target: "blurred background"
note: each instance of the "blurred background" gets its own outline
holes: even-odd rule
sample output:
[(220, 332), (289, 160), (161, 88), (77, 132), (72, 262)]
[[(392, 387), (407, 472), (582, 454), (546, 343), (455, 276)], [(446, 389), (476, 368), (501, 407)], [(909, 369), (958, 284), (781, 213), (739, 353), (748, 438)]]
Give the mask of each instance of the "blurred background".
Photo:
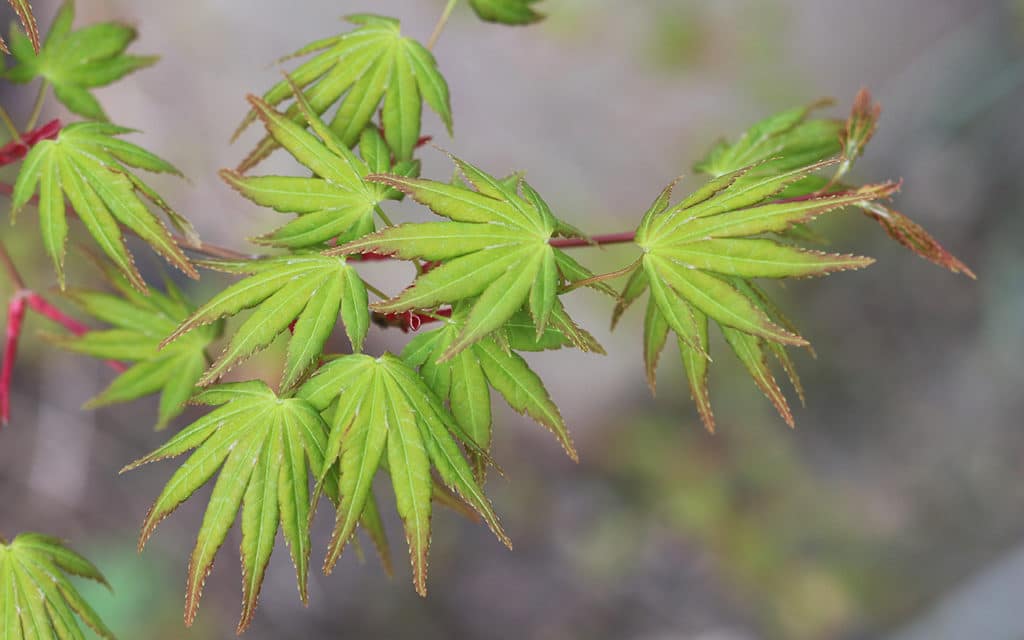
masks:
[[(529, 29), (486, 25), (460, 6), (435, 52), (452, 89), (457, 137), (449, 140), (433, 114), (424, 123), (439, 144), (497, 174), (522, 168), (560, 216), (594, 234), (632, 229), (657, 192), (722, 136), (734, 137), (758, 118), (827, 95), (840, 101), (833, 114), (843, 118), (858, 88), (868, 85), (885, 107), (879, 133), (858, 167), (859, 179), (905, 178), (897, 207), (923, 225), (979, 274), (977, 283), (930, 265), (891, 242), (876, 224), (852, 212), (823, 224), (838, 249), (875, 256), (879, 263), (867, 271), (790, 284), (778, 294), (820, 356), (796, 355), (810, 399), (789, 431), (730, 355), (717, 358), (710, 382), (720, 433), (706, 434), (696, 417), (678, 359), (665, 356), (656, 401), (645, 386), (640, 355), (641, 311), (633, 310), (614, 334), (608, 332), (609, 301), (586, 293), (571, 296), (571, 312), (606, 345), (609, 357), (560, 352), (529, 357), (569, 421), (582, 461), (573, 465), (544, 430), (503, 407), (496, 416), (496, 457), (506, 473), (487, 485), (516, 549), (509, 553), (483, 528), (440, 509), (434, 519), (429, 599), (419, 599), (409, 585), (398, 518), (388, 520), (398, 574), (388, 580), (374, 558), (348, 553), (330, 577), (313, 572), (309, 609), (300, 606), (283, 542), (274, 555), (250, 638), (465, 638), (670, 640), (1024, 638), (1024, 318), (1024, 126), (1024, 3), (1017, 0), (633, 0), (546, 0), (547, 21)], [(119, 478), (117, 469), (163, 442), (168, 433), (154, 433), (155, 401), (88, 413), (78, 409), (113, 376), (102, 364), (49, 349), (34, 336), (47, 322), (30, 316), (17, 367), (12, 423), (0, 433), (0, 534), (40, 531), (66, 538), (104, 569), (115, 589), (82, 588), (121, 639), (231, 638), (239, 611), (238, 530), (233, 531), (208, 582), (197, 625), (187, 631), (180, 622), (186, 563), (209, 491), (205, 488), (162, 525), (142, 556), (135, 553), (136, 529), (175, 465), (163, 462)], [(78, 24), (116, 19), (141, 27), (134, 53), (162, 55), (162, 63), (97, 93), (114, 122), (144, 130), (133, 139), (180, 166), (191, 180), (152, 182), (211, 241), (244, 250), (243, 238), (269, 230), (280, 218), (233, 195), (214, 172), (237, 164), (257, 134), (227, 145), (250, 92), (260, 93), (280, 77), (272, 61), (306, 43), (346, 29), (339, 16), (363, 10), (396, 15), (408, 34), (426, 39), (442, 7), (442, 0), (351, 0), (159, 2), (155, 0), (78, 0)], [(54, 285), (30, 214), (2, 234), (34, 288)], [(630, 260), (628, 247), (579, 253), (596, 270), (614, 270)], [(255, 359), (241, 375), (276, 378), (280, 364), (280, 348)], [(1, 101), (22, 120), (33, 90), (3, 84)], [(402, 265), (373, 265), (374, 277), (397, 291), (412, 275)], [(373, 331), (368, 352), (401, 349), (402, 333)], [(442, 153), (425, 151), (425, 175), (444, 179), (452, 171)], [(326, 547), (332, 515), (323, 507), (314, 529), (315, 556)], [(278, 153), (256, 173), (297, 173), (290, 159)], [(213, 274), (190, 290), (201, 301), (226, 282)], [(80, 258), (72, 258), (71, 281), (86, 284), (94, 277)], [(57, 3), (34, 0), (36, 13), (47, 26)], [(160, 268), (147, 249), (135, 252), (152, 277)], [(53, 102), (46, 114), (67, 117)]]

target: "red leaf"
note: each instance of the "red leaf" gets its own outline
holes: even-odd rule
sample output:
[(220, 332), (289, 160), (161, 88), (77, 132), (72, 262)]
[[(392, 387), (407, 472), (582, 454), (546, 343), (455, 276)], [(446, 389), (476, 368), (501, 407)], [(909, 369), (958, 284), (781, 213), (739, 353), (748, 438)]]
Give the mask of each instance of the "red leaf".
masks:
[(22, 134), (21, 140), (13, 141), (0, 148), (0, 167), (21, 160), (35, 144), (45, 139), (56, 139), (63, 125), (59, 119), (55, 119), (29, 132)]

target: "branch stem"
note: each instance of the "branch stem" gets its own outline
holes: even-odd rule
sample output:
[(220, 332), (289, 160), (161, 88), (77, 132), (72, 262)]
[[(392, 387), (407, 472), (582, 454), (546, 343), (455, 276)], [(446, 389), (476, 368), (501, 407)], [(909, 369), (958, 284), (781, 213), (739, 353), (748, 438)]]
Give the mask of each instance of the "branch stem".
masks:
[(367, 282), (364, 279), (364, 285), (366, 289), (376, 295), (382, 300), (387, 300), (391, 298), (380, 289)]
[(596, 275), (589, 278), (571, 283), (565, 290), (566, 293), (582, 287), (590, 286), (602, 282), (626, 276), (642, 265), (639, 259), (628, 266), (616, 271), (604, 274)]
[(599, 246), (614, 244), (629, 243), (634, 241), (635, 237), (635, 232), (630, 231), (618, 233), (601, 235), (597, 235), (589, 238), (556, 238), (551, 240), (549, 244), (554, 247), (559, 248), (577, 248)]
[(379, 205), (375, 205), (374, 209), (378, 216), (381, 220), (386, 226), (391, 227), (395, 226), (390, 218), (383, 210)]

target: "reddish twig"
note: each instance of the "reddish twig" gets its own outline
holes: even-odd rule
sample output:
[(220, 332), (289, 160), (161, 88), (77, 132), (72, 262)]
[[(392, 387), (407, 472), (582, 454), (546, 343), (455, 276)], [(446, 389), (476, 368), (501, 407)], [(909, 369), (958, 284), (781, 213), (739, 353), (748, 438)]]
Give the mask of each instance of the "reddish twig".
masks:
[(4, 426), (8, 424), (10, 417), (10, 394), (13, 371), (22, 325), (26, 311), (26, 302), (23, 295), (16, 294), (12, 299), (8, 307), (6, 335), (4, 351), (0, 373), (0, 418)]
[(618, 233), (593, 236), (589, 238), (557, 238), (550, 240), (549, 244), (554, 247), (559, 248), (570, 248), (596, 246), (634, 242), (635, 236), (635, 232), (630, 231)]
[(80, 336), (85, 334), (90, 330), (87, 326), (62, 312), (43, 298), (39, 294), (32, 292), (28, 292), (26, 296), (29, 306), (32, 310), (49, 319), (57, 323), (75, 335)]

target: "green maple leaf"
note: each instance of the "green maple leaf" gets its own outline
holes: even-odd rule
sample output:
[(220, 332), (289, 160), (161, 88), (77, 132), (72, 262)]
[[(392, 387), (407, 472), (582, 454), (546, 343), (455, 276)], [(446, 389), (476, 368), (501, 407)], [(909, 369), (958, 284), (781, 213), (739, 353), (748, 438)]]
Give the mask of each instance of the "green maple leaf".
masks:
[[(793, 108), (767, 118), (753, 125), (733, 143), (719, 142), (694, 168), (699, 172), (716, 178), (748, 167), (747, 175), (739, 181), (753, 180), (766, 176), (788, 172), (835, 156), (842, 151), (840, 136), (843, 129), (843, 121), (833, 119), (809, 119), (810, 115), (816, 110), (833, 103), (828, 100), (822, 100), (806, 106)], [(814, 182), (813, 176), (807, 176), (807, 184)]]
[[(578, 461), (577, 454), (563, 419), (540, 378), (528, 365), (523, 358), (510, 349), (503, 349), (494, 338), (486, 337), (444, 362), (437, 361), (461, 333), (468, 314), (468, 306), (461, 305), (441, 328), (418, 335), (407, 345), (402, 354), (404, 360), (419, 369), (421, 376), (438, 397), (448, 402), (453, 417), (480, 450), (487, 452), (491, 444), (492, 419), (490, 388), (497, 390), (513, 409), (532, 418), (554, 434), (571, 459)], [(532, 323), (525, 322), (529, 325), (527, 337), (533, 339), (535, 345), (568, 343), (568, 338), (552, 329), (537, 340)]]
[[(356, 143), (380, 105), (386, 139), (398, 160), (410, 160), (420, 135), (423, 101), (440, 115), (450, 132), (452, 125), (449, 90), (432, 54), (416, 41), (402, 36), (399, 21), (390, 18), (358, 14), (347, 19), (360, 27), (348, 33), (317, 41), (297, 51), (292, 57), (321, 52), (288, 74), (291, 80), (281, 81), (262, 96), (269, 105), (276, 106), (293, 95), (291, 83), (303, 89), (313, 111), (320, 116), (340, 99), (340, 105), (329, 126), (345, 145), (351, 147)], [(239, 166), (238, 172), (245, 173), (273, 151), (279, 143), (269, 136), (264, 138)], [(236, 138), (258, 115), (251, 111), (236, 133)], [(287, 112), (289, 117), (301, 119), (298, 105), (292, 105)]]
[(524, 309), (515, 314), (497, 331), (491, 336), (504, 349), (533, 352), (560, 349), (564, 347), (575, 347), (586, 352), (594, 352), (604, 355), (605, 351), (593, 336), (575, 324), (565, 311), (560, 302), (556, 302), (549, 324), (539, 336), (534, 322), (528, 310)]
[(543, 15), (537, 12), (531, 7), (540, 0), (470, 0), (470, 5), (479, 17), (486, 21), (512, 25), (525, 25), (535, 23), (543, 19)]
[(660, 195), (642, 220), (635, 239), (644, 253), (622, 294), (615, 318), (648, 288), (652, 291), (645, 320), (644, 351), (649, 381), (653, 390), (658, 359), (670, 330), (677, 335), (683, 362), (697, 407), (708, 429), (714, 428), (706, 384), (708, 360), (708, 319), (713, 319), (721, 327), (726, 340), (761, 389), (767, 394), (788, 424), (792, 424), (792, 414), (767, 366), (767, 353), (774, 352), (789, 373), (793, 368), (783, 346), (808, 346), (749, 281), (758, 278), (786, 278), (819, 276), (838, 271), (863, 268), (874, 261), (868, 258), (811, 251), (763, 238), (762, 234), (782, 232), (833, 210), (890, 196), (897, 188), (892, 184), (874, 185), (843, 193), (811, 196), (793, 200), (777, 199), (787, 188), (833, 163), (824, 162), (753, 180), (746, 178), (747, 168), (711, 180), (676, 206), (670, 206), (671, 186)]
[(68, 578), (68, 574), (89, 579), (109, 587), (104, 577), (92, 563), (55, 538), (34, 533), (17, 535), (10, 544), (0, 536), (0, 636), (6, 640), (46, 640), (85, 639), (77, 620), (82, 621), (100, 637), (111, 640), (115, 637), (92, 608), (82, 597)]
[[(9, 4), (13, 8), (19, 19), (22, 25), (23, 29), (33, 48), (34, 52), (38, 53), (40, 49), (40, 38), (37, 23), (28, 0), (8, 0)], [(10, 53), (5, 41), (0, 36), (0, 51), (6, 53)]]
[(198, 381), (201, 386), (212, 383), (238, 363), (267, 346), (294, 323), (282, 384), (285, 389), (292, 387), (316, 364), (340, 314), (353, 348), (360, 352), (369, 326), (368, 297), (364, 283), (344, 258), (313, 253), (292, 255), (245, 262), (207, 261), (204, 266), (230, 273), (251, 275), (225, 289), (190, 315), (163, 343), (169, 345), (195, 329), (248, 309), (256, 309), (238, 329), (220, 356)]
[[(17, 64), (6, 71), (3, 76), (15, 83), (27, 83), (38, 77), (43, 78), (53, 86), (56, 97), (71, 111), (94, 120), (107, 120), (106, 114), (89, 90), (108, 85), (134, 71), (154, 64), (158, 57), (128, 55), (124, 52), (137, 35), (136, 30), (129, 26), (112, 22), (92, 25), (75, 31), (71, 30), (75, 11), (73, 1), (67, 0), (58, 12), (41, 49), (35, 50), (28, 37), (14, 30), (11, 35), (11, 50)], [(24, 0), (18, 0), (18, 4), (28, 6)]]
[[(779, 194), (779, 198), (794, 198), (825, 191), (848, 191), (854, 187), (838, 182), (849, 172), (857, 158), (861, 156), (876, 129), (881, 110), (867, 90), (860, 90), (847, 120), (811, 119), (810, 115), (819, 107), (829, 105), (831, 101), (821, 101), (805, 107), (794, 108), (772, 116), (755, 124), (733, 143), (720, 142), (694, 168), (699, 172), (717, 178), (747, 168), (746, 174), (737, 180), (737, 184), (750, 183), (840, 155), (840, 159), (833, 177), (813, 174), (791, 184)], [(867, 200), (852, 205), (880, 224), (890, 237), (914, 253), (955, 273), (962, 273), (973, 278), (972, 270), (949, 251), (921, 226), (903, 214), (879, 202)], [(805, 225), (795, 225), (782, 235), (797, 240), (819, 239)]]
[(140, 551), (159, 524), (220, 469), (190, 560), (186, 587), (185, 620), (190, 627), (195, 618), (204, 584), (216, 556), (241, 508), (243, 591), (242, 615), (237, 629), (240, 634), (252, 620), (278, 528), (282, 529), (294, 565), (300, 597), (306, 603), (310, 545), (309, 525), (310, 513), (309, 472), (318, 473), (323, 465), (328, 432), (318, 412), (303, 399), (278, 396), (262, 382), (250, 381), (213, 386), (198, 393), (195, 402), (219, 407), (187, 427), (154, 452), (122, 469), (122, 473), (154, 461), (174, 457), (195, 450), (174, 474), (149, 511), (140, 532)]
[(510, 546), (490, 503), (475, 480), (471, 469), (458, 445), (458, 439), (469, 446), (473, 443), (415, 370), (399, 358), (386, 354), (378, 359), (365, 355), (348, 355), (331, 361), (318, 370), (297, 392), (297, 396), (306, 400), (326, 416), (330, 429), (320, 481), (328, 477), (336, 461), (340, 469), (339, 502), (335, 526), (324, 567), (327, 573), (333, 568), (366, 511), (374, 477), (382, 465), (389, 471), (399, 513), (405, 527), (416, 592), (426, 595), (427, 559), (430, 541), (431, 501), (435, 491), (430, 469), (435, 470), (442, 483), (457, 494), (480, 515), (499, 539)]
[(165, 212), (174, 225), (189, 235), (195, 234), (188, 222), (167, 205), (165, 201), (128, 168), (133, 167), (156, 173), (181, 174), (175, 167), (138, 146), (115, 137), (133, 131), (105, 123), (74, 123), (62, 129), (57, 138), (38, 142), (26, 156), (20, 169), (12, 194), (12, 220), (38, 190), (40, 225), (44, 248), (54, 264), (61, 287), (65, 287), (64, 261), (68, 228), (65, 198), (101, 249), (137, 289), (145, 291), (146, 285), (125, 245), (122, 226), (146, 242), (170, 263), (192, 278), (198, 278), (197, 273), (162, 221), (153, 214), (142, 199), (147, 200)]
[(173, 283), (166, 280), (166, 294), (152, 289), (147, 296), (134, 290), (124, 278), (108, 272), (108, 278), (116, 288), (116, 293), (83, 290), (70, 292), (69, 296), (84, 312), (113, 327), (108, 329), (90, 331), (80, 336), (66, 335), (47, 335), (50, 341), (65, 349), (101, 359), (135, 363), (117, 378), (102, 392), (87, 403), (86, 408), (96, 408), (129, 401), (161, 392), (156, 429), (163, 429), (182, 412), (191, 397), (199, 379), (209, 363), (206, 351), (211, 342), (217, 338), (221, 330), (220, 323), (201, 328), (164, 349), (159, 348), (163, 339), (192, 313), (192, 307)]
[(434, 308), (441, 304), (477, 298), (460, 333), (442, 355), (444, 361), (503, 326), (527, 302), (539, 335), (545, 330), (558, 300), (559, 290), (564, 280), (580, 281), (593, 275), (560, 250), (548, 244), (553, 235), (573, 233), (568, 226), (555, 219), (544, 200), (524, 181), (520, 181), (523, 195), (472, 165), (453, 156), (453, 160), (476, 190), (434, 181), (388, 175), (370, 175), (365, 179), (396, 187), (450, 222), (402, 224), (350, 242), (326, 253), (340, 255), (369, 252), (393, 255), (403, 259), (421, 258), (444, 263), (417, 278), (414, 284), (393, 299), (375, 303), (373, 309), (385, 313)]
[[(392, 171), (389, 150), (376, 129), (369, 127), (362, 132), (360, 148), (365, 160), (357, 157), (311, 110), (300, 92), (297, 101), (313, 133), (273, 109), (259, 98), (249, 97), (256, 113), (264, 123), (271, 138), (284, 147), (297, 160), (313, 172), (313, 177), (260, 176), (248, 177), (226, 169), (220, 174), (231, 186), (253, 202), (281, 212), (298, 214), (298, 218), (271, 233), (256, 239), (257, 243), (292, 248), (320, 246), (331, 240), (346, 241), (375, 231), (374, 213), (379, 203), (398, 194), (385, 185), (365, 182), (364, 178), (373, 170)], [(395, 168), (418, 172), (418, 163), (409, 162)]]

